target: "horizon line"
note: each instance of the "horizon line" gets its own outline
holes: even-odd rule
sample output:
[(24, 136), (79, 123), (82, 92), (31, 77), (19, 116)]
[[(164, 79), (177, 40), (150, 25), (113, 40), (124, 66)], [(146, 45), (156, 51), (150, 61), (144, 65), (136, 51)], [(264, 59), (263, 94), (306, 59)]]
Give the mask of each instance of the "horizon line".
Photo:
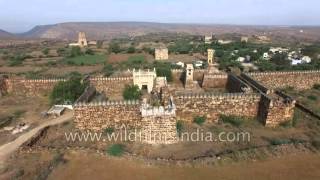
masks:
[(158, 24), (177, 25), (193, 25), (212, 26), (241, 26), (246, 27), (244, 26), (252, 27), (256, 26), (257, 27), (303, 27), (320, 27), (320, 23), (319, 25), (305, 24), (306, 25), (291, 24), (278, 24), (280, 25), (274, 24), (267, 25), (265, 24), (256, 24), (228, 23), (215, 23), (195, 22), (166, 22), (146, 21), (127, 21), (123, 20), (125, 21), (69, 21), (54, 23), (42, 24), (34, 25), (33, 27), (26, 31), (18, 32), (11, 32), (4, 29), (6, 28), (0, 28), (0, 30), (4, 31), (11, 34), (16, 35), (26, 33), (32, 30), (37, 27), (46, 26), (52, 26), (61, 24), (76, 23), (141, 23)]

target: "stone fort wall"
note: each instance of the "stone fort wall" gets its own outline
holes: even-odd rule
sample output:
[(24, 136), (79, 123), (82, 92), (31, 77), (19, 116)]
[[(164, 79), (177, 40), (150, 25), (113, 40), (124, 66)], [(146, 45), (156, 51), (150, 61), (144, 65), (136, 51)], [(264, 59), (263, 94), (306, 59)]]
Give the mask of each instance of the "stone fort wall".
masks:
[(2, 91), (6, 91), (6, 93), (10, 93), (20, 95), (32, 96), (36, 96), (42, 94), (46, 94), (50, 93), (53, 89), (55, 85), (61, 81), (65, 81), (65, 79), (28, 79), (19, 77), (10, 77), (4, 79), (4, 85), (0, 86), (6, 90)]
[(222, 74), (207, 74), (203, 75), (202, 88), (204, 89), (221, 88), (226, 88), (228, 80), (228, 74), (224, 74), (220, 73)]
[(125, 124), (126, 126), (139, 128), (141, 125), (141, 121), (142, 117), (140, 111), (140, 105), (139, 101), (106, 101), (108, 102), (88, 103), (83, 103), (79, 102), (74, 105), (74, 120), (76, 127), (83, 130), (87, 129), (91, 130), (98, 131), (102, 130), (108, 127), (113, 127), (119, 125)]
[(260, 100), (260, 94), (252, 94), (236, 93), (234, 94), (199, 94), (179, 95), (173, 98), (176, 105), (177, 111), (176, 113), (178, 118), (191, 122), (192, 122), (195, 116), (206, 116), (209, 122), (218, 122), (220, 114), (229, 115), (252, 117), (252, 118), (257, 117), (258, 108)]
[(264, 94), (261, 95), (261, 100), (259, 106), (258, 117), (259, 119), (265, 126), (270, 127), (275, 127), (279, 125), (288, 121), (292, 120), (294, 115), (295, 101), (287, 100), (279, 97), (275, 98), (273, 98)]
[(90, 84), (96, 88), (96, 90), (100, 92), (105, 94), (107, 97), (114, 96), (122, 96), (122, 93), (126, 86), (128, 85), (132, 85), (133, 83), (133, 77), (119, 77), (117, 78), (89, 78), (89, 80)]
[(310, 89), (313, 85), (319, 83), (320, 85), (320, 71), (316, 70), (318, 71), (303, 71), (281, 72), (276, 72), (254, 73), (249, 73), (248, 75), (252, 77), (255, 80), (262, 83), (264, 85), (269, 89), (276, 89), (281, 88), (292, 87), (299, 90)]

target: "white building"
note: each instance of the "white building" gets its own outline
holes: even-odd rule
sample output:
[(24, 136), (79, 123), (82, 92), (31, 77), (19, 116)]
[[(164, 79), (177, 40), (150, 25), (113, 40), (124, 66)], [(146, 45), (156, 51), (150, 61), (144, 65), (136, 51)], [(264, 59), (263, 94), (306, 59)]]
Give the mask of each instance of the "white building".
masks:
[(175, 64), (183, 68), (185, 65), (183, 62), (180, 61)]
[(295, 66), (296, 65), (302, 64), (303, 63), (302, 60), (298, 59), (292, 59), (291, 64), (291, 65)]
[(205, 44), (211, 44), (213, 39), (213, 38), (212, 34), (211, 36), (205, 36), (204, 38)]
[(138, 86), (140, 90), (145, 89), (150, 93), (153, 89), (154, 84), (157, 77), (156, 75), (156, 71), (154, 68), (153, 71), (149, 70), (135, 70), (134, 68), (133, 73), (133, 79), (134, 85), (136, 85)]
[(269, 54), (270, 53), (267, 52), (263, 53), (263, 59), (265, 60), (269, 60), (270, 58)]
[(221, 44), (228, 44), (232, 43), (232, 40), (218, 40), (218, 43)]
[(273, 54), (278, 53), (282, 53), (290, 51), (288, 50), (290, 49), (279, 47), (275, 47), (277, 48), (271, 47), (269, 51), (273, 53)]
[(203, 61), (195, 61), (194, 64), (195, 67), (199, 67), (198, 68), (203, 66)]
[(245, 60), (245, 58), (243, 57), (239, 57), (236, 61), (240, 62), (244, 62)]
[(309, 56), (303, 56), (302, 59), (303, 62), (306, 63), (311, 63), (312, 60), (311, 59)]

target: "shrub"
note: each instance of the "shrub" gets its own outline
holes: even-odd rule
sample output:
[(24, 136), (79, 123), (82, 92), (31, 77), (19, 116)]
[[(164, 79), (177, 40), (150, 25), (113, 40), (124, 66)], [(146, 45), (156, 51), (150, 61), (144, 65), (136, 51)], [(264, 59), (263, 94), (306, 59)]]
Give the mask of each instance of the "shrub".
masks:
[(56, 66), (57, 64), (57, 62), (53, 61), (49, 61), (47, 64), (47, 66)]
[(270, 139), (269, 141), (271, 145), (279, 145), (288, 144), (292, 141), (288, 139), (284, 139), (272, 138), (274, 139)]
[(316, 138), (318, 139), (313, 139), (312, 142), (312, 144), (315, 148), (320, 149), (320, 138)]
[(293, 125), (292, 121), (284, 121), (286, 122), (281, 122), (280, 125), (281, 127), (288, 128), (292, 127)]
[(57, 50), (57, 54), (60, 56), (66, 56), (67, 52), (65, 48), (58, 48)]
[(302, 117), (301, 118), (301, 114), (297, 109), (294, 111), (294, 115), (292, 121), (292, 126), (295, 127), (296, 127), (299, 121)]
[(315, 84), (313, 87), (313, 89), (315, 89), (320, 90), (320, 84)]
[(183, 129), (183, 122), (180, 120), (178, 120), (176, 124), (176, 129), (179, 137), (180, 137)]
[(44, 55), (48, 55), (49, 53), (49, 48), (46, 48), (42, 50), (42, 52)]
[(136, 52), (136, 50), (134, 46), (130, 46), (127, 51), (127, 53), (131, 53), (131, 54)]
[(114, 133), (114, 128), (113, 127), (109, 127), (104, 130), (104, 131), (106, 134), (110, 134)]
[(194, 118), (193, 122), (199, 125), (201, 125), (206, 121), (206, 117), (204, 116), (198, 116)]
[(318, 99), (317, 97), (313, 95), (309, 95), (307, 98), (310, 100), (315, 101)]
[(124, 150), (125, 146), (121, 144), (113, 144), (115, 145), (110, 145), (112, 146), (108, 147), (107, 152), (109, 155), (114, 156), (121, 156), (124, 152)]
[(105, 76), (109, 77), (110, 76), (114, 73), (114, 69), (112, 65), (110, 64), (106, 64), (103, 69), (102, 72), (103, 72)]
[(123, 96), (125, 100), (135, 100), (139, 99), (141, 95), (141, 91), (140, 91), (138, 86), (136, 85), (129, 85), (131, 86), (126, 86), (123, 92)]
[(15, 118), (18, 118), (22, 116), (26, 111), (24, 110), (16, 110), (13, 114)]
[(92, 55), (94, 55), (94, 51), (91, 49), (87, 49), (85, 52), (85, 54)]
[(244, 122), (244, 119), (242, 117), (234, 116), (220, 115), (220, 121), (224, 122), (222, 123), (227, 123), (232, 125), (236, 127), (240, 127)]
[(119, 44), (118, 43), (114, 43), (114, 42), (110, 44), (109, 45), (109, 50), (108, 48), (109, 53), (116, 53), (116, 54), (121, 52), (121, 49)]

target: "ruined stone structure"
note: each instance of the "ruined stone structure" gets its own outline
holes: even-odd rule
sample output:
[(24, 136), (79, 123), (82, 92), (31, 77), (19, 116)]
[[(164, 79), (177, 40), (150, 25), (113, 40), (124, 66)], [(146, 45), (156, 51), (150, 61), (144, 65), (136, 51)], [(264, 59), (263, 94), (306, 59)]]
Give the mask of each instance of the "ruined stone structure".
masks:
[[(173, 77), (184, 76), (185, 89), (181, 87), (184, 91), (175, 91), (167, 82), (165, 77), (157, 77), (155, 70), (133, 70), (131, 75), (127, 77), (110, 78), (92, 77), (87, 78), (90, 85), (79, 99), (74, 103), (74, 119), (76, 127), (82, 130), (91, 130), (100, 131), (108, 127), (125, 124), (129, 127), (139, 128), (143, 134), (142, 141), (151, 144), (169, 144), (177, 142), (176, 129), (175, 130), (176, 119), (192, 122), (195, 116), (205, 116), (208, 122), (216, 123), (221, 115), (230, 115), (246, 117), (254, 119), (255, 118), (268, 127), (275, 127), (282, 123), (289, 121), (293, 118), (295, 105), (296, 101), (274, 90), (291, 86), (299, 90), (312, 88), (313, 85), (320, 84), (320, 71), (275, 72), (239, 74), (211, 71), (210, 68), (204, 70), (194, 69), (192, 65), (187, 65), (186, 70), (172, 70)], [(54, 79), (30, 80), (23, 78), (1, 76), (0, 81), (0, 90), (1, 94), (5, 94), (9, 93), (30, 95), (30, 96), (49, 92), (60, 81), (64, 81), (64, 79)], [(151, 97), (159, 101), (157, 105), (151, 103), (154, 101), (143, 101), (138, 100), (134, 101), (114, 100), (113, 96), (118, 95), (120, 97), (126, 85), (134, 85), (138, 85), (141, 89), (145, 88)], [(195, 81), (201, 81), (202, 87), (196, 87), (204, 90), (197, 93), (192, 90)], [(226, 93), (218, 93), (208, 92), (212, 88), (224, 88)], [(105, 94), (108, 98), (105, 100), (100, 100), (93, 98), (98, 94)], [(153, 137), (151, 133), (161, 133), (165, 136)]]
[(156, 71), (154, 68), (153, 71), (148, 70), (146, 71), (142, 70), (138, 69), (140, 70), (133, 70), (133, 83), (138, 86), (140, 90), (145, 89), (150, 93), (153, 89), (154, 84), (157, 76), (156, 75)]
[(80, 47), (84, 47), (88, 46), (88, 45), (85, 33), (83, 32), (79, 32), (78, 37), (78, 44)]
[(207, 52), (208, 56), (207, 54), (208, 58), (208, 59), (207, 62), (208, 60), (208, 65), (211, 66), (213, 65), (214, 59), (214, 55), (215, 51), (212, 49), (208, 49)]
[(167, 60), (169, 59), (169, 55), (168, 50), (167, 48), (156, 48), (155, 51), (155, 60)]

